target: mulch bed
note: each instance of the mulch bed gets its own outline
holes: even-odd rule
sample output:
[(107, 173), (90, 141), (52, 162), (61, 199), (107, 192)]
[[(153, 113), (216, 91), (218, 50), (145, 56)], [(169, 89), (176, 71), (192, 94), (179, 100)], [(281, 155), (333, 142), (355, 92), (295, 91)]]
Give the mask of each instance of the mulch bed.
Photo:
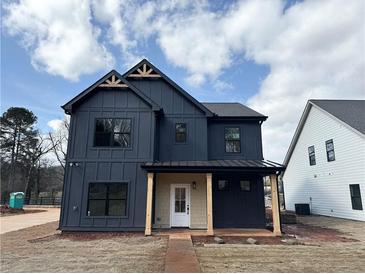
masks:
[[(345, 234), (337, 230), (333, 229), (316, 226), (307, 225), (303, 224), (297, 224), (293, 225), (283, 225), (283, 229), (284, 233), (282, 237), (251, 237), (258, 241), (256, 244), (263, 245), (287, 245), (287, 243), (281, 241), (284, 239), (291, 239), (295, 240), (297, 245), (301, 245), (305, 244), (312, 245), (323, 243), (346, 242), (358, 242), (358, 240), (350, 238)], [(192, 236), (192, 239), (194, 246), (203, 246), (206, 244), (216, 244), (213, 236)], [(230, 236), (220, 236), (221, 239), (223, 239), (225, 244), (249, 244), (246, 240), (250, 237)]]
[(296, 235), (296, 238), (302, 241), (311, 243), (312, 242), (356, 242), (359, 240), (348, 238), (346, 234), (339, 231), (335, 229), (328, 228), (303, 224), (296, 224), (294, 225), (283, 225), (283, 229), (286, 235), (291, 236)]
[(3, 207), (4, 206), (0, 207), (0, 217), (16, 215), (22, 214), (37, 213), (41, 212), (45, 212), (47, 210), (33, 209), (19, 209)]
[[(193, 245), (196, 246), (204, 246), (204, 244), (217, 244), (214, 240), (214, 236), (192, 236)], [(268, 245), (278, 245), (283, 244), (285, 243), (281, 242), (281, 238), (279, 237), (254, 237), (255, 240), (257, 240), (257, 244)], [(232, 236), (220, 236), (219, 238), (223, 239), (224, 240), (224, 244), (246, 244), (250, 245), (245, 241), (250, 237)]]

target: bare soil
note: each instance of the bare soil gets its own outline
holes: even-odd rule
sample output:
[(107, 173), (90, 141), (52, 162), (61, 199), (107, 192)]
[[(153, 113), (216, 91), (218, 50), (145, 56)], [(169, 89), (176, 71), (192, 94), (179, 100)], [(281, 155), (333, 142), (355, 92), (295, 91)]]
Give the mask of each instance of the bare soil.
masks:
[(56, 230), (58, 226), (58, 221), (45, 224), (7, 233), (1, 235), (1, 272), (162, 272), (164, 269), (164, 261), (168, 239), (165, 237), (144, 237), (143, 234), (133, 233), (61, 233)]
[(9, 208), (2, 206), (0, 208), (0, 217), (16, 215), (22, 214), (37, 213), (41, 212), (45, 212), (47, 210), (31, 209), (21, 209)]
[[(298, 217), (298, 225), (288, 225), (284, 226), (285, 235), (284, 238), (296, 238), (303, 244), (299, 245), (293, 245), (281, 244), (281, 237), (268, 237), (266, 240), (257, 238), (259, 245), (239, 245), (221, 244), (223, 245), (202, 246), (200, 239), (194, 239), (195, 243), (195, 249), (197, 257), (203, 272), (365, 272), (365, 223), (335, 218), (316, 216), (309, 216), (307, 217)], [(228, 238), (224, 239), (228, 243), (244, 243), (246, 239), (232, 239)]]

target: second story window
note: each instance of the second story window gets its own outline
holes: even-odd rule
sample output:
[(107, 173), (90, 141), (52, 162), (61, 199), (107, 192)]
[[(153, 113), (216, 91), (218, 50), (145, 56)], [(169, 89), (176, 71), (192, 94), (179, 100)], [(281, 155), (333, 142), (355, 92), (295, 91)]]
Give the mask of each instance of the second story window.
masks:
[(309, 162), (311, 166), (313, 165), (316, 165), (315, 153), (315, 149), (314, 146), (310, 146), (309, 148), (308, 146)]
[(187, 131), (186, 124), (184, 123), (176, 123), (175, 126), (175, 142), (178, 143), (186, 143), (187, 137)]
[(332, 139), (325, 141), (326, 146), (327, 160), (328, 162), (333, 161), (335, 160), (335, 156), (334, 149), (333, 139)]
[(101, 119), (96, 119), (94, 146), (99, 147), (116, 147), (127, 148), (131, 146), (131, 119), (107, 119), (103, 118)]
[(240, 151), (240, 128), (238, 127), (227, 127), (229, 128), (225, 128), (225, 152), (232, 153), (239, 153)]

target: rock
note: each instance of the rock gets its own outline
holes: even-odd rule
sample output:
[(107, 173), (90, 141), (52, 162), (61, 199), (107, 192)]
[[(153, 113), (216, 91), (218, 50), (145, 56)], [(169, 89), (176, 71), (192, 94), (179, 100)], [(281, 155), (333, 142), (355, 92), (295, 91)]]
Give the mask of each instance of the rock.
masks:
[(214, 237), (214, 241), (219, 244), (224, 244), (225, 243), (223, 239), (219, 237)]
[(257, 244), (257, 240), (252, 238), (248, 238), (246, 241), (247, 243), (252, 244)]
[(298, 240), (293, 238), (289, 239), (284, 239), (280, 240), (284, 243), (285, 243), (289, 245), (294, 245), (298, 244)]

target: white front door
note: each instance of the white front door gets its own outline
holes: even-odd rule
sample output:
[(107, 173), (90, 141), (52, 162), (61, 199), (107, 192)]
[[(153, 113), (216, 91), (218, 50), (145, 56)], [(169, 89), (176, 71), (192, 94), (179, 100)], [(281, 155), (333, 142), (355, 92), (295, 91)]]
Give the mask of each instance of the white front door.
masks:
[(170, 207), (171, 211), (171, 227), (190, 227), (190, 184), (172, 184), (171, 187), (171, 192), (170, 199), (171, 203)]

